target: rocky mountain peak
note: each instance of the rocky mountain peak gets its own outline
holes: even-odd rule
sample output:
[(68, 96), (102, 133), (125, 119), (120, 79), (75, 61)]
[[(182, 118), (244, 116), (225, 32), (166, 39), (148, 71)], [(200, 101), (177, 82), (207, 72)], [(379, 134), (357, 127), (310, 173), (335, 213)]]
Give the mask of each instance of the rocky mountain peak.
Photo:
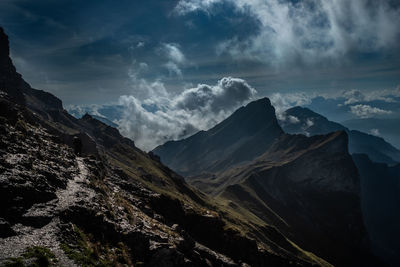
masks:
[(239, 123), (251, 124), (255, 127), (258, 126), (262, 127), (266, 124), (270, 124), (270, 125), (275, 127), (280, 128), (280, 127), (277, 121), (275, 113), (275, 109), (270, 102), (269, 98), (265, 97), (251, 102), (245, 106), (240, 108), (235, 112), (232, 115), (229, 119), (233, 120), (234, 119), (239, 119), (243, 120)]
[(218, 171), (226, 169), (233, 165), (252, 160), (263, 153), (271, 144), (283, 134), (283, 131), (279, 125), (275, 114), (275, 110), (268, 98), (262, 98), (249, 103), (245, 106), (238, 109), (233, 114), (223, 121), (207, 131), (202, 131), (186, 139), (174, 142), (169, 142), (156, 148), (153, 152), (160, 157), (162, 161), (182, 174), (191, 176), (197, 175), (204, 170), (214, 171)]
[(4, 92), (15, 102), (20, 104), (24, 104), (25, 100), (20, 88), (26, 86), (28, 85), (22, 80), (21, 75), (17, 73), (15, 68), (9, 56), (10, 51), (9, 46), (9, 42), (8, 37), (0, 26), (0, 90)]
[(9, 56), (9, 42), (8, 37), (5, 33), (2, 27), (0, 27), (0, 60), (5, 58)]
[(49, 116), (48, 111), (51, 110), (63, 110), (62, 101), (53, 95), (42, 90), (33, 89), (22, 77), (17, 71), (10, 57), (9, 40), (3, 29), (0, 26), (0, 90), (6, 93), (12, 100), (14, 102), (21, 104), (26, 105), (31, 109), (43, 115)]

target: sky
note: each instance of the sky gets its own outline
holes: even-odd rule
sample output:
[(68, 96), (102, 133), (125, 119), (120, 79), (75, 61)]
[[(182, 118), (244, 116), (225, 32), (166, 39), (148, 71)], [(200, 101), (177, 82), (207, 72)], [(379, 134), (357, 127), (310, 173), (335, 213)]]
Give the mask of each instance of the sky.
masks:
[[(65, 107), (97, 107), (102, 104), (120, 106), (122, 115), (118, 118), (121, 132), (138, 141), (145, 150), (166, 140), (183, 137), (197, 130), (209, 128), (240, 106), (255, 98), (270, 96), (279, 109), (307, 98), (321, 96), (328, 98), (346, 97), (340, 105), (348, 105), (347, 113), (358, 117), (383, 116), (397, 116), (397, 112), (366, 103), (366, 99), (393, 103), (399, 93), (400, 73), (400, 2), (391, 0), (324, 0), (122, 0), (118, 1), (90, 0), (83, 1), (73, 0), (1, 0), (0, 5), (0, 24), (10, 37), (12, 58), (18, 70), (33, 87), (51, 92), (63, 100)], [(346, 101), (358, 96), (358, 102)]]

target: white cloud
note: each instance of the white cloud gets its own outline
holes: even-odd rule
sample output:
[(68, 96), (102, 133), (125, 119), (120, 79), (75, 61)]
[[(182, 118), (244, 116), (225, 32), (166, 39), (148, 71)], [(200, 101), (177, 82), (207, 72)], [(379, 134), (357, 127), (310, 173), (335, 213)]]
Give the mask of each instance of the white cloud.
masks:
[[(133, 96), (121, 96), (119, 102), (120, 105), (124, 106), (124, 114), (122, 119), (118, 121), (119, 129), (123, 135), (133, 139), (137, 146), (145, 150), (149, 150), (169, 140), (181, 138), (188, 136), (199, 130), (205, 130), (213, 126), (224, 119), (240, 106), (252, 100), (257, 92), (242, 79), (227, 77), (218, 81), (216, 85), (212, 86), (204, 84), (200, 84), (193, 88), (187, 89), (180, 94), (175, 96), (165, 95), (163, 92), (160, 96), (155, 88), (151, 89), (152, 94), (146, 99), (142, 101)], [(159, 88), (161, 85), (152, 83), (144, 82), (146, 86)]]
[(182, 77), (182, 72), (180, 68), (180, 66), (184, 65), (186, 63), (186, 59), (183, 53), (177, 44), (168, 43), (164, 43), (162, 46), (161, 50), (164, 55), (167, 59), (168, 60), (164, 65), (165, 68), (169, 71), (170, 75), (175, 74), (180, 77)]
[(312, 102), (313, 94), (297, 93), (288, 93), (284, 94), (280, 93), (275, 93), (270, 96), (271, 104), (275, 107), (277, 118), (282, 121), (290, 121), (290, 118), (287, 118), (285, 112), (288, 109), (295, 106), (302, 106), (310, 104)]
[(152, 82), (150, 82), (140, 76), (145, 72), (147, 72), (149, 67), (147, 63), (141, 61), (138, 65), (135, 60), (129, 70), (128, 68), (128, 75), (130, 79), (131, 84), (130, 85), (134, 90), (137, 97), (141, 99), (150, 97), (156, 95), (162, 98), (166, 98), (168, 94), (164, 85), (160, 78)]
[(380, 132), (379, 129), (372, 129), (368, 132), (371, 132), (369, 133), (376, 136), (380, 136)]
[(290, 116), (287, 116), (287, 119), (289, 123), (294, 124), (300, 123), (300, 120), (296, 117), (292, 115), (288, 115)]
[(145, 43), (141, 41), (139, 41), (136, 46), (136, 48), (140, 48), (145, 46)]
[(314, 123), (312, 119), (308, 118), (307, 117), (306, 124), (307, 128), (308, 128), (314, 125)]
[(344, 103), (346, 105), (348, 105), (363, 102), (368, 102), (376, 100), (380, 100), (386, 102), (395, 102), (395, 101), (392, 96), (396, 96), (396, 90), (378, 90), (366, 92), (362, 92), (359, 90), (348, 90), (342, 92), (341, 96), (345, 98), (346, 99)]
[(165, 43), (164, 45), (163, 43), (163, 48), (166, 55), (172, 62), (179, 63), (184, 63), (185, 61), (185, 57), (184, 55), (179, 48), (178, 45), (169, 43)]
[(182, 72), (180, 68), (179, 68), (177, 64), (171, 61), (168, 61), (168, 62), (164, 64), (164, 65), (169, 72), (170, 76), (172, 74), (176, 74), (178, 76), (182, 77)]
[(358, 105), (350, 106), (350, 109), (352, 113), (359, 117), (364, 118), (368, 118), (373, 117), (379, 115), (385, 115), (390, 114), (393, 112), (374, 107), (373, 107), (369, 105), (360, 104)]
[(217, 49), (219, 51), (226, 51), (235, 58), (250, 58), (272, 64), (296, 61), (311, 63), (325, 59), (334, 60), (345, 57), (349, 52), (372, 52), (384, 49), (397, 49), (400, 31), (400, 9), (391, 7), (388, 0), (379, 1), (357, 0), (342, 0), (322, 1), (314, 0), (297, 2), (274, 0), (180, 0), (175, 9), (179, 14), (183, 14), (201, 9), (208, 12), (219, 2), (230, 2), (245, 13), (251, 12), (259, 22), (260, 30), (253, 36), (242, 41), (235, 37), (221, 43)]
[(181, 15), (201, 9), (204, 10), (208, 9), (212, 4), (220, 2), (220, 0), (185, 0), (183, 1), (179, 1), (174, 11), (179, 14)]

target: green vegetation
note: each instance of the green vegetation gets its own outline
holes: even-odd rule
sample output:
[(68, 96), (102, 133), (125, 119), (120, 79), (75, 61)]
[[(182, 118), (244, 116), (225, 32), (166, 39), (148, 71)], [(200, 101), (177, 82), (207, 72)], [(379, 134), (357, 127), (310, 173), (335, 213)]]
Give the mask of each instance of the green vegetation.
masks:
[(23, 267), (25, 266), (24, 261), (22, 257), (11, 257), (13, 258), (9, 258), (7, 262), (3, 265), (6, 267)]
[(29, 247), (23, 255), (22, 253), (22, 257), (17, 257), (9, 258), (8, 261), (3, 265), (9, 267), (21, 267), (25, 266), (34, 267), (41, 267), (54, 266), (57, 261), (56, 256), (46, 247), (35, 246), (33, 247)]
[(20, 131), (24, 133), (27, 132), (28, 127), (26, 123), (22, 120), (18, 120), (15, 125), (15, 128)]
[(98, 242), (91, 241), (92, 237), (86, 234), (80, 229), (74, 225), (74, 230), (76, 237), (76, 244), (61, 244), (61, 247), (69, 258), (79, 265), (88, 267), (93, 266), (118, 266), (118, 263), (123, 264), (132, 265), (130, 259), (127, 247), (123, 244), (119, 243), (117, 248), (111, 248), (107, 245), (104, 245)]

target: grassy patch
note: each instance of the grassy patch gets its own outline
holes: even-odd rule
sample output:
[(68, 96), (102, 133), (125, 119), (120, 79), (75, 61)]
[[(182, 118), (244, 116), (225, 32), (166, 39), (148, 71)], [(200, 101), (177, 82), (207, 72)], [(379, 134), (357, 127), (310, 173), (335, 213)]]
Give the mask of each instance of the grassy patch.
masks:
[(80, 229), (74, 225), (74, 230), (76, 237), (75, 244), (61, 244), (61, 247), (69, 258), (79, 265), (84, 266), (118, 266), (125, 265), (132, 266), (129, 255), (129, 250), (123, 243), (119, 243), (117, 248), (111, 247), (107, 244), (105, 245), (98, 242), (93, 242), (91, 236), (86, 234)]
[[(9, 258), (7, 262), (3, 265), (9, 267), (21, 267), (25, 266), (36, 267), (41, 267), (54, 266), (58, 262), (55, 255), (48, 248), (39, 246), (35, 246), (27, 248), (25, 253), (21, 257), (17, 257)], [(28, 264), (25, 263), (28, 262)]]
[(7, 262), (3, 265), (6, 267), (21, 267), (25, 266), (24, 261), (22, 257), (11, 257), (13, 258), (9, 258)]

